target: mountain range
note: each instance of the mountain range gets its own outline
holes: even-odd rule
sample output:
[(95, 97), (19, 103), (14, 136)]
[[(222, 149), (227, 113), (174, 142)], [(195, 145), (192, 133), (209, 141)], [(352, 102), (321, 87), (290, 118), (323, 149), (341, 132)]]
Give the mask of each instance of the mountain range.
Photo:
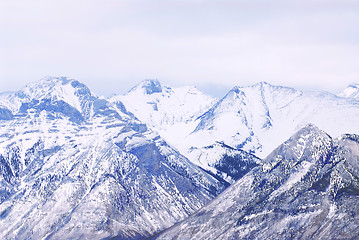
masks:
[(2, 116), (0, 134), (0, 239), (88, 239), (120, 236), (125, 239), (139, 238), (150, 235), (172, 225), (197, 210), (216, 196), (228, 185), (225, 181), (214, 177), (192, 163), (171, 147), (156, 133), (149, 129), (126, 110), (120, 102), (112, 103), (95, 95), (84, 85), (77, 81), (65, 78), (48, 78), (24, 88), (1, 99)]
[[(235, 87), (221, 99), (214, 98), (193, 87), (177, 87), (163, 86), (158, 80), (145, 80), (125, 94), (107, 98), (96, 95), (85, 85), (76, 80), (64, 77), (48, 77), (23, 87), (20, 91), (0, 94), (0, 239), (143, 239), (173, 226), (156, 237), (160, 239), (189, 239), (240, 238), (277, 239), (314, 237), (324, 239), (329, 236), (350, 238), (358, 233), (354, 229), (357, 220), (355, 208), (350, 214), (349, 204), (357, 204), (357, 155), (357, 136), (343, 133), (359, 133), (359, 104), (357, 85), (351, 85), (337, 96), (326, 92), (306, 92), (262, 82), (249, 87)], [(353, 223), (344, 227), (334, 220), (341, 217)], [(318, 221), (326, 220), (328, 227), (320, 228)], [(269, 229), (270, 223), (278, 223), (277, 228)]]
[[(314, 124), (335, 137), (339, 136), (343, 133), (359, 133), (359, 125), (354, 123), (359, 121), (359, 100), (354, 98), (356, 85), (351, 85), (338, 96), (327, 92), (306, 92), (287, 87), (275, 86), (263, 82), (247, 87), (234, 87), (221, 100), (214, 100), (194, 88), (185, 88), (173, 89), (169, 87), (162, 87), (158, 81), (148, 80), (141, 83), (124, 96), (116, 96), (115, 99), (120, 99), (128, 108), (132, 112), (161, 135), (171, 144), (192, 161), (197, 162), (196, 158), (191, 156), (191, 148), (208, 146), (218, 142), (223, 142), (231, 147), (244, 150), (263, 158), (267, 156), (271, 151), (301, 128), (310, 123)], [(184, 96), (191, 94), (191, 100), (186, 101)], [(157, 86), (156, 91), (151, 90), (152, 86)], [(183, 94), (186, 89), (187, 95)], [(179, 117), (175, 114), (186, 117)], [(158, 107), (153, 108), (154, 104)], [(172, 106), (181, 106), (176, 108)]]
[(277, 148), (265, 159), (260, 166), (254, 168), (205, 207), (180, 223), (158, 235), (153, 239), (358, 239), (359, 235), (359, 181), (359, 135), (346, 134), (334, 139), (313, 125), (307, 125)]

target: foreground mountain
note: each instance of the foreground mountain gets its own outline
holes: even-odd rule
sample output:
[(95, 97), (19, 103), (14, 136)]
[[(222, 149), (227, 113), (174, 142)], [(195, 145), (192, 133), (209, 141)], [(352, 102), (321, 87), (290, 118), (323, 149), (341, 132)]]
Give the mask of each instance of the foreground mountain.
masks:
[(140, 122), (118, 101), (112, 103), (93, 94), (83, 83), (66, 78), (46, 78), (15, 93), (3, 94), (0, 98), (0, 239), (97, 239), (118, 236), (124, 239), (142, 238), (166, 228), (183, 219), (207, 203), (222, 191), (227, 183), (218, 177), (214, 177), (192, 163), (171, 147), (156, 133)]
[(263, 165), (253, 169), (214, 200), (195, 214), (182, 222), (154, 237), (156, 239), (359, 239), (359, 233), (359, 140), (359, 136), (347, 134), (335, 139), (312, 125), (308, 125), (276, 149), (263, 161)]

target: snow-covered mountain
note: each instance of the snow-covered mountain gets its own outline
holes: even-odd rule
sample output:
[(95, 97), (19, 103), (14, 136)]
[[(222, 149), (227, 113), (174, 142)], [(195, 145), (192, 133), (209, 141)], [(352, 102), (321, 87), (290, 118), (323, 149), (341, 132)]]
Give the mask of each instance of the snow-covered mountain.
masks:
[(206, 139), (200, 139), (199, 142), (208, 142), (208, 145), (201, 144), (196, 144), (186, 141), (199, 123), (199, 118), (215, 104), (219, 100), (201, 92), (194, 87), (190, 86), (174, 88), (166, 86), (162, 86), (158, 80), (145, 80), (133, 88), (125, 95), (116, 95), (109, 100), (114, 103), (119, 101), (123, 103), (129, 111), (133, 113), (137, 118), (144, 122), (163, 137), (168, 142), (177, 149), (194, 163), (210, 173), (220, 177), (231, 183), (238, 179), (247, 171), (256, 166), (259, 161), (257, 157), (242, 150), (236, 149), (220, 142), (206, 141)]
[(303, 92), (291, 88), (275, 86), (264, 82), (248, 87), (235, 87), (222, 99), (201, 117), (200, 121), (190, 139), (194, 142), (200, 142), (200, 139), (204, 139), (222, 141), (231, 146), (253, 152), (260, 157), (264, 157), (272, 151), (273, 149), (299, 129), (307, 124), (312, 123), (332, 135), (336, 137), (344, 133), (359, 133), (359, 113), (359, 101), (347, 98), (341, 98), (329, 93), (323, 92)]
[(179, 150), (184, 150), (181, 148), (180, 139), (183, 139), (193, 131), (196, 125), (195, 120), (204, 113), (218, 101), (217, 99), (202, 92), (192, 86), (180, 87), (174, 87), (162, 86), (158, 80), (145, 80), (133, 88), (126, 95), (118, 95), (111, 98), (110, 101), (113, 102), (121, 101), (129, 111), (133, 113), (138, 119), (145, 123), (156, 131), (170, 143), (175, 145)]
[(237, 180), (243, 176), (253, 168), (261, 164), (261, 160), (252, 154), (249, 153), (242, 150), (233, 148), (227, 145), (222, 142), (215, 142), (217, 143), (208, 146), (202, 147), (192, 147), (187, 153), (192, 162), (204, 169), (217, 176), (225, 180), (229, 183), (232, 183)]
[[(92, 239), (109, 238), (132, 239), (147, 237), (184, 219), (212, 200), (230, 184), (235, 184), (198, 213), (183, 222), (189, 230), (174, 228), (160, 236), (179, 236), (199, 238), (217, 236), (209, 226), (219, 227), (219, 238), (234, 237), (262, 237), (268, 234), (274, 238), (290, 238), (293, 226), (304, 226), (297, 229), (304, 236), (324, 238), (334, 231), (341, 232), (345, 238), (353, 226), (343, 227), (336, 219), (344, 219), (357, 224), (357, 219), (349, 216), (349, 204), (357, 204), (358, 137), (354, 135), (345, 135), (335, 140), (311, 125), (303, 129), (264, 160), (258, 158), (251, 153), (264, 156), (307, 123), (313, 123), (335, 137), (345, 133), (359, 133), (359, 101), (352, 96), (339, 97), (325, 92), (304, 92), (289, 88), (260, 83), (249, 87), (235, 87), (220, 101), (191, 87), (173, 88), (161, 85), (157, 80), (147, 80), (134, 87), (128, 94), (107, 99), (96, 95), (85, 85), (73, 79), (48, 77), (25, 87), (19, 91), (0, 94), (0, 239)], [(315, 223), (324, 219), (329, 227), (318, 229)], [(277, 221), (277, 226), (271, 233), (266, 226)], [(313, 201), (308, 207), (303, 203), (309, 199)], [(211, 226), (201, 225), (208, 220)], [(258, 226), (266, 230), (259, 233)], [(279, 232), (280, 225), (285, 231)]]
[(147, 123), (149, 126), (154, 127), (158, 130), (163, 130), (167, 131), (171, 128), (175, 127), (174, 125), (191, 122), (196, 118), (208, 110), (217, 100), (217, 99), (202, 92), (192, 86), (180, 87), (175, 88), (175, 87), (162, 86), (158, 80), (145, 80), (133, 88), (125, 95), (117, 95), (109, 99), (113, 102), (120, 101), (124, 103), (127, 109), (142, 121)]
[[(263, 158), (282, 142), (306, 124), (313, 123), (336, 138), (343, 133), (359, 133), (359, 108), (359, 100), (345, 97), (341, 97), (325, 92), (305, 92), (286, 87), (276, 86), (263, 82), (248, 87), (235, 87), (219, 101), (212, 101), (206, 105), (206, 97), (202, 100), (183, 102), (180, 109), (193, 109), (193, 102), (199, 103), (201, 111), (195, 111), (199, 114), (187, 114), (185, 120), (179, 119), (176, 123), (167, 120), (163, 125), (163, 119), (167, 119), (168, 112), (178, 112), (182, 116), (182, 110), (177, 110), (180, 105), (178, 100), (173, 100), (174, 104), (168, 108), (161, 108), (161, 112), (149, 107), (154, 102), (170, 101), (175, 97), (158, 92), (149, 94), (145, 91), (138, 91), (139, 87), (134, 88), (137, 96), (127, 101), (123, 101), (126, 107), (130, 106), (134, 114), (157, 131), (172, 145), (193, 162), (197, 161), (190, 152), (192, 148), (202, 148), (221, 142), (233, 148), (242, 149)], [(163, 99), (148, 100), (153, 96), (167, 96)], [(209, 105), (215, 103), (205, 113), (201, 114)], [(140, 110), (147, 104), (147, 110)], [(123, 99), (130, 99), (127, 95)], [(157, 82), (156, 87), (161, 85)], [(133, 95), (132, 90), (129, 95)]]
[(359, 239), (359, 229), (359, 136), (347, 134), (335, 139), (312, 125), (308, 125), (299, 131), (292, 137), (277, 148), (264, 160), (262, 165), (253, 169), (210, 203), (199, 211), (182, 222), (154, 237), (154, 239), (292, 239)]
[(359, 96), (359, 84), (354, 84), (350, 85), (339, 94), (338, 96), (343, 97), (353, 98), (357, 98), (358, 100)]
[(0, 239), (96, 239), (120, 236), (124, 239), (147, 236), (170, 226), (186, 217), (207, 203), (222, 191), (227, 183), (218, 177), (213, 176), (195, 165), (170, 146), (158, 135), (128, 112), (120, 101), (110, 102), (93, 94), (83, 83), (67, 78), (46, 78), (14, 93), (0, 95)]

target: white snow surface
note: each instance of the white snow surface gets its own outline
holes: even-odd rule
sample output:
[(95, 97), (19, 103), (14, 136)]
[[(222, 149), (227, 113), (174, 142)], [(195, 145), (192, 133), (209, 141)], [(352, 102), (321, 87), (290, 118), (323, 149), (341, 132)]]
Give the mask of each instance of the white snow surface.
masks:
[[(188, 149), (188, 143), (184, 142), (184, 141), (194, 130), (198, 122), (197, 118), (207, 111), (211, 106), (219, 100), (200, 91), (196, 88), (192, 86), (178, 87), (161, 86), (161, 84), (156, 80), (146, 80), (135, 87), (125, 95), (116, 95), (109, 100), (113, 102), (121, 101), (125, 106), (127, 110), (131, 112), (140, 120), (159, 133), (169, 143), (178, 149), (183, 155)], [(148, 85), (155, 84), (159, 87), (158, 91), (151, 94), (147, 94)]]
[(342, 97), (355, 98), (359, 98), (359, 84), (354, 84), (350, 85), (339, 94), (338, 96)]
[[(237, 87), (233, 89), (216, 105), (203, 116), (200, 124), (193, 136), (199, 138), (215, 139), (218, 141), (223, 141), (230, 146), (243, 148), (244, 150), (253, 151), (260, 157), (264, 157), (269, 154), (272, 150), (302, 127), (310, 123), (315, 125), (327, 132), (332, 136), (337, 137), (344, 133), (359, 133), (359, 125), (354, 123), (359, 122), (359, 102), (352, 99), (338, 97), (332, 94), (324, 92), (303, 92), (290, 88), (274, 86), (267, 83), (261, 83), (248, 87)], [(231, 117), (229, 121), (229, 114)]]
[[(96, 238), (114, 236), (120, 230), (129, 238), (139, 234), (147, 235), (168, 227), (197, 210), (214, 196), (206, 192), (196, 195), (187, 194), (186, 186), (177, 185), (175, 180), (163, 175), (151, 181), (149, 195), (154, 199), (146, 209), (142, 196), (143, 179), (147, 176), (136, 167), (143, 161), (130, 151), (154, 144), (167, 161), (165, 168), (176, 166), (176, 170), (186, 172), (195, 183), (207, 188), (217, 185), (218, 181), (195, 165), (215, 173), (214, 163), (225, 154), (234, 155), (236, 151), (225, 151), (218, 142), (222, 142), (232, 147), (254, 152), (258, 156), (263, 157), (303, 126), (312, 123), (335, 137), (345, 133), (359, 133), (359, 102), (350, 90), (340, 97), (326, 92), (305, 92), (285, 87), (273, 86), (264, 82), (248, 87), (235, 87), (220, 101), (191, 87), (173, 88), (161, 85), (158, 81), (150, 80), (141, 83), (124, 96), (118, 95), (108, 100), (96, 96), (85, 86), (70, 78), (46, 78), (15, 93), (0, 94), (0, 106), (11, 110), (14, 115), (13, 120), (0, 120), (0, 155), (13, 148), (19, 148), (20, 169), (31, 171), (26, 158), (33, 147), (40, 141), (44, 156), (44, 163), (33, 178), (22, 174), (14, 184), (21, 194), (0, 205), (0, 213), (5, 216), (0, 222), (0, 237), (9, 239), (18, 237), (25, 238), (32, 232), (32, 238), (60, 238), (65, 235), (71, 238), (90, 238), (95, 235), (87, 235), (91, 230), (101, 228), (96, 234)], [(84, 116), (84, 122), (80, 124), (74, 122), (66, 115), (28, 109), (24, 116), (17, 114), (22, 104), (43, 99), (66, 102)], [(250, 175), (246, 175), (225, 193), (227, 204), (215, 199), (209, 206), (215, 214), (224, 212), (235, 204), (244, 205), (249, 199), (238, 195), (239, 191), (248, 197), (255, 191), (250, 186), (254, 180)], [(304, 161), (298, 168), (298, 172), (290, 177), (272, 196), (276, 197), (287, 192), (311, 170), (311, 164)], [(112, 216), (113, 196), (128, 196), (130, 209), (124, 209), (119, 216)], [(119, 166), (123, 179), (130, 181), (131, 188), (111, 177), (119, 172), (113, 166)], [(117, 113), (118, 117), (110, 114), (96, 115), (95, 106), (103, 107)], [(298, 158), (303, 153), (305, 139), (299, 139), (296, 152)], [(54, 178), (54, 185), (41, 185), (47, 178)], [(136, 119), (121, 108), (120, 102), (138, 118)], [(265, 171), (273, 168), (269, 162), (262, 166)], [(46, 195), (47, 188), (55, 188), (50, 197)], [(39, 187), (40, 194), (30, 190), (31, 186)], [(59, 185), (56, 178), (68, 179)], [(155, 154), (150, 148), (142, 154)], [(152, 129), (147, 129), (142, 122), (146, 123)], [(187, 156), (190, 162), (178, 153)], [(73, 196), (82, 196), (78, 200)], [(227, 181), (232, 181), (224, 176)]]
[[(0, 105), (12, 110), (14, 117), (10, 120), (0, 120), (0, 191), (9, 191), (10, 197), (0, 192), (0, 235), (0, 239), (100, 239), (120, 235), (124, 237), (132, 238), (138, 235), (147, 236), (170, 226), (186, 217), (214, 198), (214, 193), (207, 190), (221, 186), (219, 181), (194, 165), (167, 144), (158, 134), (149, 129), (138, 120), (105, 100), (98, 97), (90, 92), (87, 87), (67, 78), (47, 78), (26, 87), (18, 92), (4, 95), (0, 100)], [(66, 110), (61, 108), (55, 111), (30, 108), (18, 115), (21, 104), (42, 99), (66, 102), (85, 117), (79, 122), (71, 121), (72, 110), (69, 116), (62, 112)], [(95, 109), (100, 102), (100, 110)], [(2, 175), (8, 172), (12, 174)]]
[[(263, 162), (274, 163), (270, 171), (263, 172), (260, 167), (255, 168), (233, 184), (211, 202), (190, 217), (156, 236), (154, 239), (302, 239), (323, 239), (340, 238), (357, 239), (359, 232), (357, 228), (358, 218), (355, 214), (358, 198), (351, 195), (344, 195), (347, 201), (337, 200), (333, 196), (333, 190), (339, 187), (341, 183), (336, 183), (332, 180), (336, 178), (343, 181), (342, 177), (347, 175), (347, 169), (342, 168), (342, 164), (353, 167), (357, 166), (358, 156), (356, 150), (346, 155), (349, 149), (358, 149), (358, 140), (357, 135), (350, 135), (350, 139), (341, 142), (343, 149), (337, 152), (332, 149), (338, 149), (337, 140), (333, 140), (330, 136), (312, 125), (307, 125), (275, 150)], [(323, 176), (330, 176), (329, 186), (325, 190), (314, 186), (319, 180), (323, 180)], [(356, 178), (358, 174), (354, 174), (349, 177), (349, 182)], [(329, 155), (331, 159), (324, 159)], [(354, 165), (348, 164), (353, 161)], [(345, 188), (344, 184), (341, 188)]]
[(359, 104), (358, 100), (347, 97), (341, 97), (325, 92), (305, 92), (286, 87), (275, 86), (262, 82), (252, 86), (244, 87), (235, 87), (224, 97), (218, 101), (200, 93), (193, 95), (190, 87), (175, 89), (163, 87), (161, 93), (147, 94), (142, 88), (137, 87), (124, 96), (117, 96), (111, 100), (120, 99), (127, 108), (156, 131), (190, 160), (196, 162), (190, 151), (193, 147), (198, 148), (214, 144), (216, 142), (223, 142), (232, 147), (249, 151), (262, 158), (266, 156), (276, 147), (305, 125), (312, 123), (327, 132), (333, 137), (337, 137), (345, 133), (359, 133)]

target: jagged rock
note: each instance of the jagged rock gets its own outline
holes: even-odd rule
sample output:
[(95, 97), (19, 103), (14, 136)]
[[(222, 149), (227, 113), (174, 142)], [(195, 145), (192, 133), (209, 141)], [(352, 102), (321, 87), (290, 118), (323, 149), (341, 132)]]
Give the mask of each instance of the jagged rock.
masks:
[(8, 106), (14, 117), (0, 121), (0, 239), (98, 239), (119, 236), (125, 239), (142, 238), (164, 229), (183, 219), (211, 200), (225, 188), (227, 183), (223, 180), (209, 174), (189, 161), (177, 151), (172, 148), (156, 133), (152, 131), (126, 110), (121, 102), (112, 103), (95, 95), (83, 84), (69, 78), (47, 78), (24, 88), (18, 92), (10, 94), (0, 100), (0, 106)]
[(185, 220), (154, 237), (154, 239), (357, 239), (359, 235), (359, 206), (359, 140), (358, 135), (345, 135), (337, 139), (333, 139), (325, 133), (312, 125), (308, 125), (276, 149), (264, 160), (263, 165), (253, 169), (210, 203), (195, 214)]

